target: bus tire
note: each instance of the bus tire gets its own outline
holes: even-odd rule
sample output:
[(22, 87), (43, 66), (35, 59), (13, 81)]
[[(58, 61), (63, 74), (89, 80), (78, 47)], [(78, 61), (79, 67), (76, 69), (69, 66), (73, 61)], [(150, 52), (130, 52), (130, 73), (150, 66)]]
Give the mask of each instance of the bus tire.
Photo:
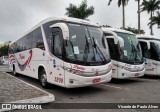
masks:
[(47, 88), (48, 86), (47, 77), (46, 73), (44, 69), (43, 69), (39, 71), (39, 78), (40, 84), (43, 88)]
[(13, 75), (16, 76), (17, 75), (15, 65), (13, 65)]

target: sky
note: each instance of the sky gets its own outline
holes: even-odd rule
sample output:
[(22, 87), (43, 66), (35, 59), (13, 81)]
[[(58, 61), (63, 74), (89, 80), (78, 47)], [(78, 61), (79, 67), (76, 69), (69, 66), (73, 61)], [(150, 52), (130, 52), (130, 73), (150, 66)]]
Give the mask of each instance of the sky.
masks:
[[(61, 17), (65, 16), (66, 11), (66, 7), (68, 7), (70, 3), (77, 5), (78, 5), (83, 1), (81, 0), (0, 0), (0, 44), (7, 41), (13, 41), (20, 37), (22, 35), (31, 28), (37, 24), (41, 21), (49, 17), (57, 16), (61, 16)], [(89, 17), (89, 18), (92, 22), (97, 23), (100, 25), (109, 25), (115, 28), (120, 28), (122, 25), (122, 7), (119, 8), (117, 5), (117, 0), (113, 0), (113, 1), (109, 7), (108, 4), (108, 0), (87, 0), (89, 6), (94, 6), (95, 10), (95, 14)], [(134, 1), (136, 0), (130, 0), (128, 4), (125, 8), (126, 14), (126, 27), (133, 27), (137, 28), (138, 19), (137, 10), (137, 2)], [(149, 27), (146, 25), (148, 24), (150, 15), (148, 13), (144, 12), (142, 13), (141, 14), (141, 28), (145, 31), (148, 36), (150, 33)], [(159, 37), (160, 39), (160, 29), (157, 29), (157, 28), (156, 24), (153, 31), (154, 35)]]

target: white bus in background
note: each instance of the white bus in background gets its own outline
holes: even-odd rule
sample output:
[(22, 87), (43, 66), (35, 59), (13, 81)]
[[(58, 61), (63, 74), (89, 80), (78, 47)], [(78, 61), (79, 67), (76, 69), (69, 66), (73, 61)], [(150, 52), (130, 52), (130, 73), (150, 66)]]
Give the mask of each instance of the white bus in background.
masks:
[(9, 55), (9, 66), (15, 76), (17, 73), (21, 74), (38, 79), (40, 80), (40, 84), (44, 87), (49, 83), (68, 88), (80, 87), (92, 85), (102, 83), (108, 82), (111, 80), (112, 72), (112, 65), (108, 49), (107, 41), (103, 37), (103, 31), (97, 25), (90, 22), (78, 19), (72, 18), (64, 18), (57, 17), (51, 18), (45, 20), (41, 22), (29, 31), (22, 36), (22, 37), (10, 44)]
[(108, 42), (108, 44), (112, 61), (113, 65), (112, 69), (113, 73), (113, 78), (122, 79), (133, 77), (139, 77), (143, 76), (145, 71), (144, 64), (143, 60), (142, 53), (138, 40), (134, 34), (128, 31), (123, 30), (119, 29), (107, 28), (102, 28), (103, 31), (106, 39)]
[(160, 75), (160, 38), (154, 36), (146, 35), (137, 35), (137, 37), (140, 43), (142, 50), (143, 56), (144, 58), (146, 71), (145, 74), (156, 75)]

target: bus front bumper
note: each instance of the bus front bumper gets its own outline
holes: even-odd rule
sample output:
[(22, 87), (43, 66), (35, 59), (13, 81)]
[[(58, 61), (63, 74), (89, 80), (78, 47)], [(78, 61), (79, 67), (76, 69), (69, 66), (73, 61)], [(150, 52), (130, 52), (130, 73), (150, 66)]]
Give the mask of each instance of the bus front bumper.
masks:
[(65, 82), (66, 88), (71, 88), (82, 87), (89, 86), (97, 84), (105, 83), (106, 82), (110, 82), (110, 81), (112, 77), (112, 70), (107, 74), (102, 76), (90, 77), (84, 77), (72, 74), (71, 74), (66, 77), (66, 81)]
[[(124, 70), (119, 70), (117, 78), (119, 79), (123, 79), (136, 77), (140, 77), (144, 76), (145, 68), (141, 71), (135, 72), (128, 71), (123, 69)], [(115, 76), (114, 78), (116, 78)]]

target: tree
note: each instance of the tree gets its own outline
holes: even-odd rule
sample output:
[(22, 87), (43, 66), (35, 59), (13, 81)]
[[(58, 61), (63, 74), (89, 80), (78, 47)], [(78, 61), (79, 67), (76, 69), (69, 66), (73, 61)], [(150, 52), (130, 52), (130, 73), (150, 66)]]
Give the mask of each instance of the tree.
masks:
[(99, 27), (103, 27), (112, 28), (111, 26), (107, 25), (102, 25)]
[(87, 0), (83, 0), (85, 1), (81, 1), (83, 2), (78, 6), (72, 4), (68, 5), (70, 6), (66, 8), (66, 12), (67, 11), (65, 14), (69, 17), (73, 17), (82, 19), (86, 19), (90, 16), (94, 14), (94, 7), (92, 6), (88, 7), (87, 4)]
[[(125, 28), (125, 7), (128, 3), (129, 0), (118, 0), (118, 6), (119, 8), (122, 4), (122, 9), (123, 13), (121, 14), (123, 14), (122, 18), (123, 16), (123, 28)], [(112, 1), (113, 0), (109, 0), (108, 6), (109, 4), (110, 6), (110, 4)]]
[(152, 23), (150, 22), (149, 24), (155, 25), (159, 26), (157, 27), (160, 28), (160, 12), (157, 11), (157, 16), (153, 16), (152, 19)]
[[(125, 28), (125, 30), (132, 32), (135, 34), (145, 34), (144, 30), (140, 30), (140, 32), (138, 29), (130, 27), (126, 27), (128, 28)], [(123, 29), (122, 27), (121, 29)]]
[(8, 55), (8, 53), (9, 45), (5, 45), (1, 47), (0, 48), (0, 57), (3, 56)]
[(138, 12), (137, 10), (138, 16), (138, 32), (140, 35), (140, 29), (141, 31), (140, 24), (140, 0), (134, 0), (138, 2)]
[(153, 23), (152, 22), (153, 18), (152, 20), (154, 12), (159, 9), (160, 9), (160, 0), (148, 0), (150, 1), (143, 0), (142, 4), (140, 5), (142, 6), (141, 11), (148, 11), (146, 12), (150, 13), (150, 25), (149, 23), (151, 31), (150, 34), (153, 35)]

